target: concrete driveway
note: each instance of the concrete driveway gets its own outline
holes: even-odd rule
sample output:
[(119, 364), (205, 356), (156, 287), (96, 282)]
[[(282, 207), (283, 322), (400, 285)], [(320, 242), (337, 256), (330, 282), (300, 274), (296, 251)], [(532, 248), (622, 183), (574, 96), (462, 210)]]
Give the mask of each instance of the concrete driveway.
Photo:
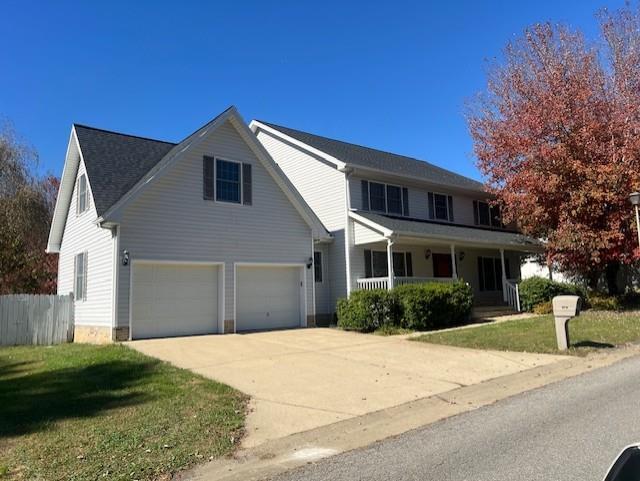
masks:
[(316, 328), (243, 334), (204, 336), (134, 341), (127, 344), (141, 352), (232, 386), (252, 397), (244, 447), (251, 447), (266, 441), (404, 403), (556, 361), (560, 356), (475, 350), (413, 342), (398, 338), (353, 333), (332, 329)]

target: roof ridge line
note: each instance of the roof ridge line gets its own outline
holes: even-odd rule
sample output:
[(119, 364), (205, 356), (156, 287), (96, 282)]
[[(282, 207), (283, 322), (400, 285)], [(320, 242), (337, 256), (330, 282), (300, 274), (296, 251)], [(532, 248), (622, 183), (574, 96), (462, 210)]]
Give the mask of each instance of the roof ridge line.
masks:
[(277, 128), (281, 128), (299, 132), (303, 134), (309, 135), (329, 140), (329, 141), (336, 142), (369, 150), (395, 156), (402, 157), (409, 160), (425, 163), (444, 172), (462, 177), (462, 178), (483, 184), (481, 182), (467, 176), (440, 166), (430, 161), (398, 153), (371, 147), (364, 145), (333, 138), (285, 126), (278, 124), (272, 123), (258, 119), (254, 119), (258, 122)]
[(371, 147), (364, 145), (333, 138), (289, 127), (256, 119), (256, 121), (260, 122), (264, 124), (282, 128), (299, 132), (307, 135), (311, 135), (329, 140), (331, 141), (338, 142), (353, 146), (397, 156), (403, 157), (411, 160), (415, 160), (427, 163), (431, 165), (435, 165), (428, 161), (389, 151)]
[(166, 144), (177, 145), (177, 142), (166, 141), (153, 138), (130, 134), (125, 133), (117, 131), (105, 129), (78, 123), (74, 122), (73, 125), (75, 127), (80, 127), (92, 130), (97, 131), (108, 133), (121, 136), (134, 138)]

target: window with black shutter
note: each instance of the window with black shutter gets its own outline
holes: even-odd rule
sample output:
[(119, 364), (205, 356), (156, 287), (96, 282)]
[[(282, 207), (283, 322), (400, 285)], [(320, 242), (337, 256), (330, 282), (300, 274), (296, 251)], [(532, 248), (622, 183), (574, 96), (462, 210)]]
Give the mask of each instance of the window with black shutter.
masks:
[(252, 164), (242, 163), (242, 183), (243, 187), (242, 189), (243, 205), (252, 205)]

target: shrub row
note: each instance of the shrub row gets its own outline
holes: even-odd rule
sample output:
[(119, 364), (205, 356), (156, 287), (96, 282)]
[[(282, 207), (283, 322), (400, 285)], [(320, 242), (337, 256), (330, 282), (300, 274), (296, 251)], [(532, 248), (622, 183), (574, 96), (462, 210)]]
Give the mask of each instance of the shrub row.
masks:
[(338, 326), (344, 329), (368, 332), (389, 326), (418, 330), (427, 330), (443, 328), (463, 323), (469, 318), (472, 306), (473, 296), (470, 286), (460, 281), (453, 283), (430, 283), (402, 285), (390, 290), (362, 290), (353, 292), (348, 299), (339, 299), (337, 307)]
[(549, 303), (553, 297), (560, 295), (576, 295), (581, 297), (584, 303), (587, 299), (585, 289), (578, 285), (573, 284), (556, 282), (542, 277), (531, 277), (520, 282), (519, 288), (521, 307), (524, 311), (531, 311), (539, 304)]

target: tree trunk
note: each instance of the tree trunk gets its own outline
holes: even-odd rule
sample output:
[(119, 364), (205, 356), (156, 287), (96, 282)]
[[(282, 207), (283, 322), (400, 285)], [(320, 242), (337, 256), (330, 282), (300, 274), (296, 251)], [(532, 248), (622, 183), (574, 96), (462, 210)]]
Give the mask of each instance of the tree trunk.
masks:
[(602, 272), (598, 271), (590, 271), (587, 275), (587, 283), (590, 291), (597, 291), (598, 287), (598, 282), (600, 278)]
[(607, 285), (609, 295), (616, 295), (619, 293), (617, 280), (618, 274), (620, 267), (620, 263), (616, 262), (613, 262), (606, 265), (605, 274)]

